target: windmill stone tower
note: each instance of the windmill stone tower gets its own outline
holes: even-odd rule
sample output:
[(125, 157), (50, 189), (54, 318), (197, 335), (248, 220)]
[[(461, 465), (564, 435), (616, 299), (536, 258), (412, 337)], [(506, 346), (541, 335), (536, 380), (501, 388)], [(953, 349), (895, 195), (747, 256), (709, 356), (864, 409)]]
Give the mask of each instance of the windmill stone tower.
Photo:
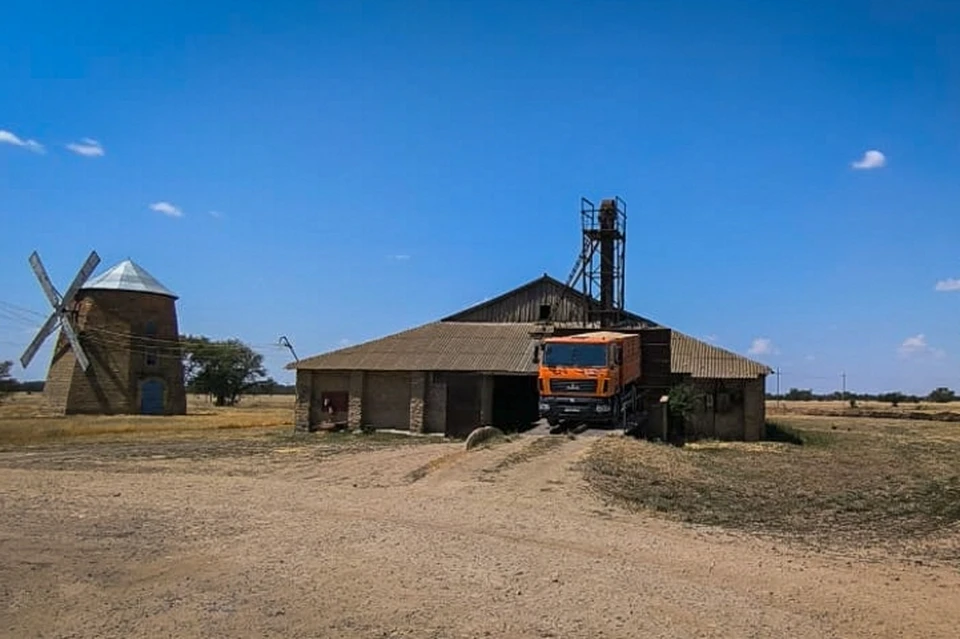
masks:
[[(139, 265), (128, 259), (87, 282), (83, 269), (62, 299), (53, 288), (53, 297), (47, 289), (49, 281), (37, 258), (31, 261), (44, 289), (54, 306), (54, 312), (48, 324), (57, 316), (61, 329), (53, 353), (44, 391), (45, 401), (49, 409), (58, 414), (138, 414), (173, 415), (186, 413), (186, 400), (176, 307), (177, 296)], [(49, 330), (42, 329), (34, 342), (42, 342), (55, 326), (54, 321)], [(21, 361), (26, 365), (39, 343), (31, 345)], [(95, 266), (99, 259), (94, 252), (91, 257)]]

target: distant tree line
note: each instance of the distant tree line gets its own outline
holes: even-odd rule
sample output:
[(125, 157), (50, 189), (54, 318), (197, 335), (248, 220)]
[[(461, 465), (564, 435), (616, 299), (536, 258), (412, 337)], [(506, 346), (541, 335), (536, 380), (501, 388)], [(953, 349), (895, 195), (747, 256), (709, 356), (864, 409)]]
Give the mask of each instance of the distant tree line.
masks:
[(872, 401), (885, 402), (896, 406), (902, 403), (917, 403), (921, 402), (944, 403), (958, 401), (958, 397), (952, 389), (945, 387), (939, 387), (924, 396), (903, 393), (897, 391), (874, 394), (835, 391), (831, 393), (823, 394), (814, 393), (811, 389), (801, 389), (793, 388), (779, 397), (775, 394), (767, 393), (767, 400), (781, 399), (787, 401), (850, 401), (852, 406), (858, 401)]

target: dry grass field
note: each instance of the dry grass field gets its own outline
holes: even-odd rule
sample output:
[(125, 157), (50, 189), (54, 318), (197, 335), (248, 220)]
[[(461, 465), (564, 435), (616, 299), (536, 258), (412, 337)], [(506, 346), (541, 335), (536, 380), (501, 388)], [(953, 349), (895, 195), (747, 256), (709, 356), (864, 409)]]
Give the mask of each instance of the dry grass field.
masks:
[(148, 437), (160, 433), (169, 433), (201, 435), (208, 432), (231, 429), (268, 428), (292, 425), (294, 396), (253, 396), (245, 398), (237, 407), (216, 407), (204, 396), (188, 395), (188, 415), (175, 417), (131, 416), (43, 416), (42, 394), (17, 393), (6, 399), (0, 406), (0, 448), (72, 438), (106, 437), (124, 435)]
[(520, 436), (467, 452), (461, 444), (406, 436), (293, 433), (290, 398), (249, 401), (237, 408), (215, 409), (195, 397), (185, 418), (40, 418), (29, 405), (37, 399), (21, 397), (0, 409), (0, 633), (12, 637), (518, 637), (951, 637), (960, 623), (960, 423), (789, 415), (780, 417), (775, 440), (754, 444), (703, 442), (679, 448), (616, 437)]
[(920, 561), (941, 561), (960, 567), (960, 423), (805, 416), (782, 417), (767, 433), (774, 440), (757, 443), (698, 442), (679, 448), (668, 448), (638, 441), (619, 439), (602, 440), (590, 450), (583, 464), (588, 482), (600, 494), (630, 508), (659, 513), (682, 522), (725, 527), (796, 540), (821, 550), (841, 552), (860, 548), (884, 555), (894, 554)]
[(766, 405), (767, 415), (810, 415), (833, 416), (880, 417), (886, 419), (921, 419), (960, 420), (960, 402), (941, 403), (921, 402), (904, 402), (895, 407), (888, 402), (868, 401), (856, 401), (856, 407), (851, 407), (849, 401), (787, 401), (767, 400)]

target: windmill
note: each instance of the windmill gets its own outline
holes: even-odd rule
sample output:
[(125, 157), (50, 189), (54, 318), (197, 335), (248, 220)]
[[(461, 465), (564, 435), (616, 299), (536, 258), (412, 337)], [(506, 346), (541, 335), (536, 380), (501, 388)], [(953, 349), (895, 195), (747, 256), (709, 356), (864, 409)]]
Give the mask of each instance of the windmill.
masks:
[(26, 349), (20, 359), (21, 365), (26, 368), (49, 335), (59, 326), (67, 337), (78, 363), (84, 372), (89, 368), (89, 361), (80, 343), (76, 328), (71, 317), (74, 299), (77, 293), (99, 264), (100, 258), (96, 251), (92, 251), (63, 295), (58, 292), (51, 281), (36, 250), (29, 257), (30, 265), (53, 309), (50, 315)]

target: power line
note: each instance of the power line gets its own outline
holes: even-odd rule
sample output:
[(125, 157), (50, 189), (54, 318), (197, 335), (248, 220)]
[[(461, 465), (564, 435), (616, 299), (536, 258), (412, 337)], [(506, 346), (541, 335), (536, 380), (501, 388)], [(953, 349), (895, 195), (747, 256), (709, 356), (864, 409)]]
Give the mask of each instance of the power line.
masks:
[(47, 315), (37, 311), (11, 303), (0, 300), (0, 306), (23, 314), (31, 315), (44, 320), (46, 319)]

